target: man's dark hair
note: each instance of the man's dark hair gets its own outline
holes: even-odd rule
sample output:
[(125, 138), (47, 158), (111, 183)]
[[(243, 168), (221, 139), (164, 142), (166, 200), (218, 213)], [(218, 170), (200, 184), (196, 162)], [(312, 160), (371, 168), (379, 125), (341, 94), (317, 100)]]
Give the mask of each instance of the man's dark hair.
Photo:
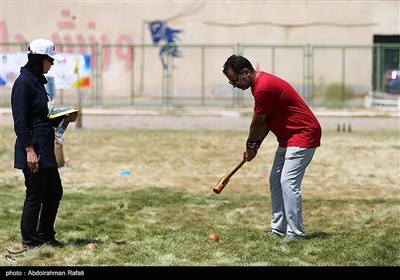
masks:
[(254, 71), (254, 69), (250, 61), (246, 58), (240, 55), (231, 55), (224, 64), (223, 67), (223, 73), (226, 75), (229, 69), (232, 69), (235, 74), (240, 74), (244, 68), (246, 68), (252, 72)]

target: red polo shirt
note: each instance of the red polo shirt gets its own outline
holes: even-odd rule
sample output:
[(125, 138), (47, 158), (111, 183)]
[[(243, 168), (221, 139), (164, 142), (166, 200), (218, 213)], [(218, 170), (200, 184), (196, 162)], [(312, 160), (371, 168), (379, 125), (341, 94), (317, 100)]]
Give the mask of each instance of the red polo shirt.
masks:
[(317, 119), (304, 100), (289, 83), (271, 74), (265, 72), (261, 72), (251, 89), (255, 101), (254, 114), (267, 114), (265, 125), (275, 134), (280, 147), (284, 147), (295, 146), (303, 148), (314, 148), (319, 147), (322, 133), (321, 127)]

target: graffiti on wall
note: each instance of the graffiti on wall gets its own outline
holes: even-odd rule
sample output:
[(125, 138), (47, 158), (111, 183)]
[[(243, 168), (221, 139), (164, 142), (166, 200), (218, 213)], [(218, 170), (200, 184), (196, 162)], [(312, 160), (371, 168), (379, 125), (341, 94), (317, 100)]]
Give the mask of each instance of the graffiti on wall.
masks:
[(178, 38), (178, 34), (183, 31), (180, 29), (175, 29), (171, 28), (162, 21), (154, 21), (149, 23), (149, 28), (152, 38), (153, 44), (162, 46), (160, 48), (159, 55), (164, 69), (168, 69), (168, 56), (179, 57), (181, 56), (181, 53), (177, 46), (175, 45)]
[[(105, 71), (109, 68), (112, 55), (114, 55), (117, 60), (124, 63), (124, 68), (127, 72), (131, 70), (133, 59), (133, 51), (130, 46), (133, 42), (130, 36), (125, 34), (118, 34), (114, 42), (111, 41), (107, 34), (94, 35), (90, 34), (85, 37), (82, 33), (70, 33), (76, 29), (76, 17), (71, 15), (70, 9), (61, 9), (61, 19), (56, 23), (57, 25), (54, 29), (59, 31), (52, 34), (48, 39), (52, 40), (57, 47), (59, 52), (68, 53), (90, 54), (92, 58), (91, 64), (93, 65), (97, 64), (95, 47), (97, 43), (103, 46), (102, 55), (102, 70)], [(0, 52), (4, 53), (10, 51), (7, 43), (18, 43), (25, 48), (33, 38), (28, 39), (22, 33), (10, 34), (7, 26), (7, 22), (1, 19), (0, 24), (0, 42), (5, 43), (0, 45)], [(96, 30), (96, 23), (90, 20), (87, 24), (87, 30)], [(24, 51), (27, 49), (22, 49), (19, 51)], [(112, 47), (108, 45), (116, 45)]]
[[(77, 18), (73, 15), (69, 9), (60, 9), (60, 17), (55, 23), (54, 30), (57, 31), (49, 35), (48, 39), (52, 40), (56, 46), (59, 53), (68, 54), (82, 55), (85, 75), (95, 70), (94, 66), (99, 65), (102, 71), (108, 71), (112, 61), (122, 63), (123, 70), (128, 73), (131, 71), (134, 61), (134, 50), (132, 46), (133, 42), (132, 38), (126, 34), (117, 34), (113, 40), (106, 34), (96, 32), (96, 21), (86, 21), (86, 32), (80, 32), (77, 23)], [(13, 66), (6, 76), (2, 76), (1, 86), (9, 86), (12, 81), (14, 81), (19, 71), (20, 64), (17, 63), (26, 58), (24, 54), (29, 43), (33, 38), (27, 38), (25, 34), (19, 32), (15, 33), (10, 32), (6, 20), (0, 20), (0, 50), (3, 60), (12, 61), (12, 53), (18, 52), (17, 57)], [(181, 57), (181, 53), (176, 45), (178, 36), (183, 30), (169, 27), (165, 21), (156, 20), (149, 23), (149, 29), (152, 42), (155, 46), (160, 46), (159, 55), (163, 69), (168, 69), (168, 57)], [(72, 79), (68, 78), (60, 79), (56, 78), (56, 83), (59, 88), (69, 88), (73, 87)], [(101, 46), (101, 65), (98, 64), (99, 57), (97, 51), (99, 51), (98, 46)], [(79, 82), (81, 86), (90, 84), (90, 82), (83, 83)], [(69, 71), (71, 76), (74, 76), (73, 72)], [(88, 69), (88, 60), (90, 64)], [(16, 69), (15, 73), (11, 71)], [(16, 44), (18, 49), (15, 48)]]

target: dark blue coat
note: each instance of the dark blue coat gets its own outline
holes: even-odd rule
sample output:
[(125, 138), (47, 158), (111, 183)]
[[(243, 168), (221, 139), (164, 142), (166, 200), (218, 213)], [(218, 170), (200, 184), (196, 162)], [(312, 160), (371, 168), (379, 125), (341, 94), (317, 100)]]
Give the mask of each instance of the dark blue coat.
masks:
[(55, 138), (54, 129), (63, 119), (59, 118), (50, 120), (48, 117), (48, 94), (44, 86), (39, 79), (25, 68), (21, 68), (20, 74), (12, 86), (11, 101), (12, 113), (14, 121), (14, 130), (17, 136), (15, 144), (14, 163), (14, 167), (18, 169), (23, 169), (27, 167), (27, 160), (25, 147), (32, 146), (40, 159), (39, 163), (41, 168), (52, 167), (57, 167), (57, 163), (54, 151), (54, 142)]

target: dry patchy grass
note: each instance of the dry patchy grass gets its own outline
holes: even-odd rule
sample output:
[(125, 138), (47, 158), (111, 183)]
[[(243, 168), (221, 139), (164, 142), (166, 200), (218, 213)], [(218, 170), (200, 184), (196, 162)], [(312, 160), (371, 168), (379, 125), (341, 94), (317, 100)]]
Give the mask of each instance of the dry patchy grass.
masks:
[[(283, 246), (274, 241), (265, 240), (262, 233), (267, 229), (269, 221), (269, 206), (268, 175), (277, 143), (273, 135), (269, 135), (253, 161), (245, 164), (232, 178), (222, 193), (216, 196), (211, 189), (221, 176), (235, 166), (242, 156), (247, 132), (233, 131), (193, 131), (136, 129), (116, 130), (94, 130), (82, 129), (68, 132), (65, 136), (64, 153), (73, 170), (60, 171), (64, 187), (64, 197), (56, 225), (62, 238), (71, 245), (62, 251), (45, 247), (33, 252), (21, 261), (21, 265), (207, 265), (350, 265), (387, 265), (398, 264), (400, 260), (392, 254), (398, 251), (396, 243), (400, 221), (400, 147), (398, 131), (339, 133), (327, 130), (304, 179), (303, 188), (305, 228), (311, 239), (306, 245)], [(12, 169), (14, 137), (12, 129), (3, 129), (1, 152), (1, 194), (16, 202), (6, 201), (9, 206), (3, 213), (4, 221), (0, 243), (4, 246), (11, 243), (19, 244), (18, 224), (24, 189), (22, 172)], [(205, 235), (215, 230), (224, 236), (218, 247), (206, 243)], [(100, 245), (96, 252), (86, 251), (82, 245), (95, 240)], [(131, 176), (122, 176), (123, 171), (129, 171)]]
[[(153, 187), (204, 193), (209, 192), (219, 178), (234, 167), (240, 160), (242, 156), (246, 132), (239, 132), (152, 130), (100, 130), (92, 131), (83, 129), (69, 132), (65, 135), (64, 154), (67, 161), (73, 168), (69, 171), (60, 171), (66, 191), (87, 191), (104, 188), (125, 191), (142, 189)], [(390, 132), (364, 132), (342, 134), (327, 132), (323, 135), (322, 144), (317, 150), (313, 160), (306, 173), (303, 184), (303, 194), (305, 198), (342, 199), (358, 199), (400, 198), (400, 144), (398, 131)], [(257, 157), (251, 162), (247, 163), (233, 176), (221, 195), (228, 195), (232, 192), (241, 192), (263, 194), (267, 191), (269, 170), (277, 144), (274, 135), (269, 135), (261, 148)], [(22, 175), (19, 170), (13, 170), (12, 164), (14, 136), (11, 130), (5, 128), (2, 132), (1, 168), (2, 184), (22, 187)], [(131, 176), (122, 176), (123, 171), (129, 171)]]

